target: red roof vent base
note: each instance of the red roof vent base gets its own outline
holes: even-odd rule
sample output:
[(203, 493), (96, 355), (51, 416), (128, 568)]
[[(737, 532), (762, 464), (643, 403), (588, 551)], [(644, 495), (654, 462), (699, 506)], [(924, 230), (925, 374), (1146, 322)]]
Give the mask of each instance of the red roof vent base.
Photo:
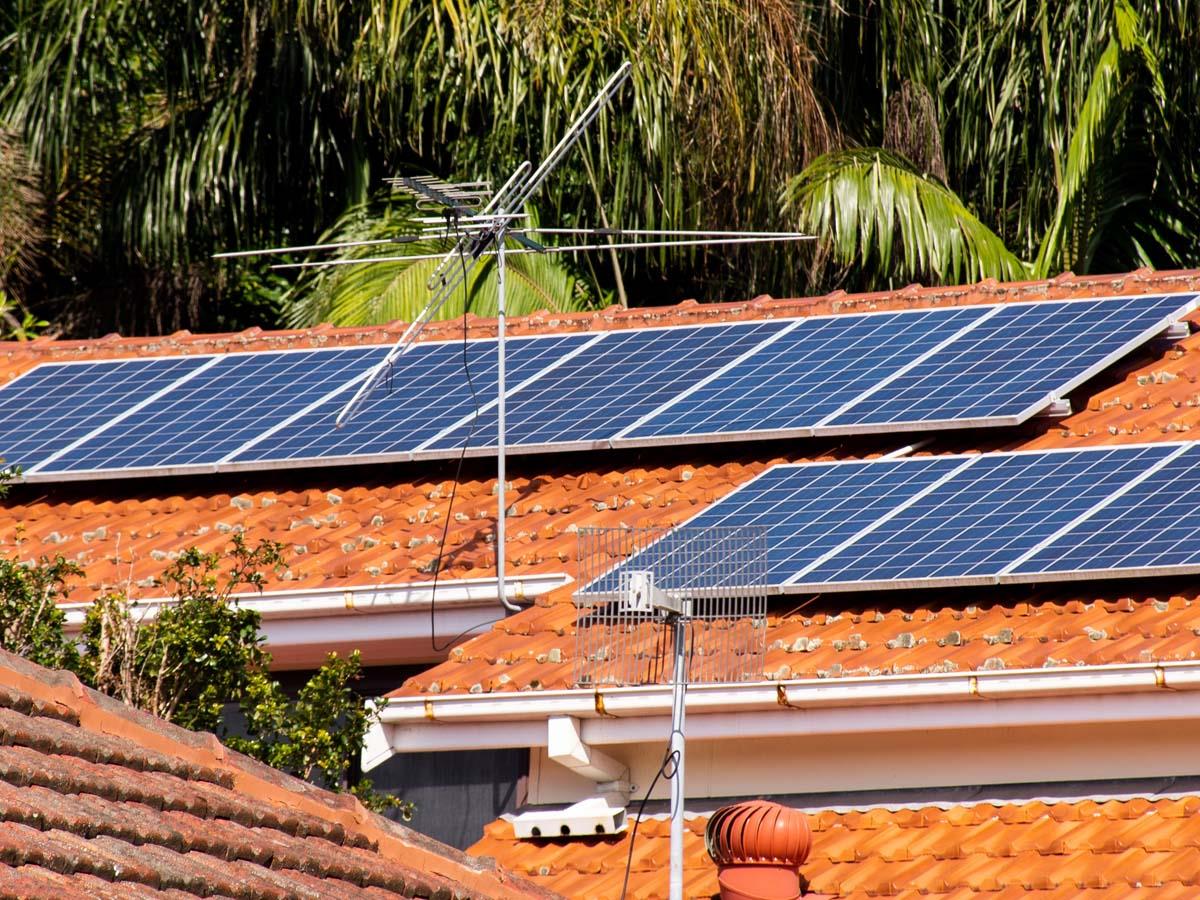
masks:
[(721, 865), (719, 869), (718, 880), (722, 900), (798, 900), (801, 895), (798, 869), (781, 865), (757, 863)]
[(808, 857), (811, 847), (811, 831), (803, 813), (773, 802), (759, 800), (730, 805), (717, 810), (710, 819), (706, 829), (706, 842), (709, 853), (718, 867), (718, 878), (723, 900), (795, 900), (801, 896), (799, 868)]

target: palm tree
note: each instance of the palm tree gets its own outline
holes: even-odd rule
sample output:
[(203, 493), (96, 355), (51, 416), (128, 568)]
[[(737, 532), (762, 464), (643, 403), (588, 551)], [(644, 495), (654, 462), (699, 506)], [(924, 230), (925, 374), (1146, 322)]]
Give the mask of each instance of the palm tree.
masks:
[[(1066, 268), (1080, 272), (1194, 264), (1200, 257), (1200, 173), (1193, 153), (1182, 151), (1199, 135), (1192, 111), (1200, 99), (1200, 81), (1186, 47), (1197, 36), (1200, 10), (1196, 3), (1163, 4), (1139, 13), (1125, 0), (1104, 7), (1089, 3), (965, 3), (929, 28), (938, 39), (926, 47), (930, 62), (899, 74), (934, 79), (933, 87), (909, 80), (887, 100), (882, 147), (840, 149), (822, 157), (786, 184), (781, 201), (802, 225), (827, 236), (824, 247), (849, 285), (876, 286), (921, 279), (944, 282), (992, 278), (1044, 277)], [(906, 102), (904, 93), (926, 98), (924, 103)], [(943, 163), (940, 133), (947, 135)]]
[[(40, 173), (49, 241), (27, 299), (83, 332), (244, 324), (252, 316), (406, 315), (400, 270), (291, 282), (256, 265), (214, 266), (208, 254), (233, 247), (309, 242), (321, 234), (366, 228), (360, 213), (382, 176), (408, 170), (499, 181), (522, 159), (540, 160), (605, 76), (627, 57), (635, 63), (634, 80), (536, 201), (542, 217), (565, 225), (667, 227), (805, 226), (831, 236), (814, 260), (794, 247), (712, 252), (655, 250), (570, 270), (542, 264), (538, 291), (564, 305), (623, 292), (631, 304), (740, 297), (763, 289), (779, 294), (918, 279), (941, 280), (1196, 262), (1200, 250), (1200, 163), (1192, 150), (1200, 137), (1200, 79), (1193, 59), (1200, 0), (1171, 0), (1136, 11), (1128, 0), (999, 0), (803, 3), (798, 0), (359, 0), (353, 4), (324, 0), (200, 0), (171, 4), (131, 4), (115, 0), (15, 0), (0, 12), (0, 124), (17, 135)], [(478, 312), (486, 309), (486, 279), (467, 295)]]
[[(397, 320), (412, 321), (423, 309), (431, 296), (427, 284), (438, 262), (434, 260), (397, 261), (310, 269), (283, 297), (284, 321), (290, 327), (308, 327), (324, 321), (337, 325), (357, 325)], [(540, 310), (568, 312), (607, 304), (609, 296), (598, 294), (592, 281), (579, 278), (558, 256), (530, 254), (509, 256), (506, 262), (506, 311), (509, 316), (527, 315)], [(325, 243), (355, 242), (418, 234), (420, 226), (413, 221), (415, 212), (408, 204), (386, 201), (350, 208), (321, 239)], [(468, 273), (463, 289), (448, 298), (437, 317), (456, 318), (468, 311), (481, 316), (496, 316), (498, 305), (498, 289), (493, 258), (485, 258)], [(445, 252), (445, 242), (428, 240), (400, 243), (382, 253), (377, 245), (352, 249), (340, 255), (343, 260), (376, 256), (433, 255)]]
[[(783, 177), (834, 144), (811, 80), (816, 64), (805, 14), (790, 0), (670, 0), (656, 3), (476, 0), (343, 4), (320, 0), (197, 0), (181, 4), (129, 4), (116, 0), (16, 0), (9, 33), (0, 44), (0, 67), (14, 75), (0, 91), (0, 119), (20, 134), (41, 171), (61, 278), (49, 280), (43, 300), (66, 301), (78, 329), (168, 330), (213, 318), (205, 299), (280, 294), (259, 268), (214, 268), (206, 259), (215, 249), (310, 241), (366, 201), (380, 177), (405, 169), (498, 180), (522, 158), (541, 158), (606, 75), (626, 56), (636, 62), (635, 84), (561, 171), (540, 209), (561, 224), (679, 227), (779, 223), (775, 192)], [(724, 284), (737, 295), (781, 270), (793, 278), (793, 267), (778, 259), (663, 252), (630, 257), (625, 272), (600, 272), (606, 286), (618, 286), (623, 275), (668, 301), (706, 285), (710, 297)], [(565, 285), (594, 273), (565, 272), (544, 260), (536, 265)]]

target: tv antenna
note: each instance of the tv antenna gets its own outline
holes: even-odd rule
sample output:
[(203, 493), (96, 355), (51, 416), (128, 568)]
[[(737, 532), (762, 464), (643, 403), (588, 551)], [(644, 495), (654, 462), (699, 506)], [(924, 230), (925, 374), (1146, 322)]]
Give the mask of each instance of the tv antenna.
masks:
[(578, 533), (581, 587), (575, 596), (578, 611), (573, 679), (578, 687), (672, 685), (671, 734), (662, 772), (670, 781), (670, 899), (683, 898), (683, 851), (686, 743), (686, 696), (688, 684), (754, 682), (763, 678), (767, 603), (767, 540), (764, 526), (685, 526), (677, 528), (583, 528)]
[[(432, 214), (415, 219), (424, 228), (420, 234), (370, 240), (274, 248), (214, 254), (215, 258), (337, 250), (434, 240), (454, 241), (445, 253), (380, 255), (278, 264), (275, 269), (318, 268), (440, 259), (428, 281), (429, 300), (380, 362), (368, 374), (335, 419), (337, 427), (343, 427), (379, 386), (387, 383), (396, 360), (414, 346), (423, 330), (467, 279), (481, 258), (494, 257), (497, 283), (497, 512), (495, 536), (497, 592), (502, 606), (514, 613), (523, 608), (508, 599), (506, 584), (506, 395), (505, 366), (506, 299), (505, 276), (507, 256), (525, 254), (572, 254), (595, 251), (639, 250), (667, 247), (725, 245), (813, 240), (813, 236), (797, 232), (541, 227), (529, 224), (524, 207), (630, 77), (633, 65), (627, 61), (615, 71), (536, 169), (528, 160), (521, 163), (497, 191), (491, 191), (489, 183), (481, 181), (451, 183), (427, 176), (391, 178), (389, 184), (417, 198), (418, 211)], [(575, 244), (549, 245), (540, 240), (551, 236), (578, 240)], [(519, 246), (507, 247), (510, 239)]]

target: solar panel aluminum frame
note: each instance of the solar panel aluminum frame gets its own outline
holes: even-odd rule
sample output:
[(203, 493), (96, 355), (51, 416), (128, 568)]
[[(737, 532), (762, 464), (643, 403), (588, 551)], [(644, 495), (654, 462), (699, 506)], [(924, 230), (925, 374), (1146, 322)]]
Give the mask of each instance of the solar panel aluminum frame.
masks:
[[(1162, 318), (1075, 377), (1015, 415), (975, 418), (749, 430), (733, 432), (701, 432), (643, 437), (617, 437), (531, 444), (508, 444), (508, 455), (521, 455), (671, 446), (685, 440), (707, 443), (729, 443), (752, 440), (799, 439), (855, 435), (940, 431), (982, 427), (1009, 427), (1021, 424), (1061, 400), (1063, 396), (1146, 342), (1161, 334), (1200, 306), (1200, 294), (1189, 291), (1147, 295), (1159, 298), (1187, 298), (1176, 311)], [(26, 469), (19, 479), (31, 483), (143, 477), (158, 477), (291, 469), (297, 466), (321, 467), (429, 461), (456, 458), (465, 452), (460, 448), (421, 449), (463, 426), (461, 418), (414, 450), (383, 453), (301, 457), (276, 460), (237, 460), (236, 455), (264, 440), (271, 428), (215, 462), (117, 469), (43, 471), (48, 459)], [(777, 321), (789, 323), (693, 386), (681, 391), (617, 434), (627, 432), (651, 416), (663, 413), (684, 397), (806, 321), (861, 316), (928, 314), (930, 308), (785, 317)], [(978, 304), (997, 311), (1011, 307), (1137, 299), (1140, 295), (1025, 301), (1003, 304)], [(978, 326), (990, 313), (970, 322), (904, 367), (909, 369)], [(508, 400), (562, 363), (555, 361), (506, 392)], [(729, 321), (684, 325), (655, 326), (644, 331), (729, 327)], [(128, 417), (128, 413), (104, 424), (72, 446), (94, 439)], [(466, 447), (465, 457), (486, 458), (496, 455), (493, 446)], [(282, 354), (307, 353), (324, 349), (334, 352), (351, 348), (305, 348), (265, 351)], [(873, 384), (842, 406), (851, 408), (880, 388)], [(336, 396), (362, 382), (360, 375), (325, 396)], [(197, 354), (196, 358), (221, 358), (264, 351), (240, 351), (236, 354)], [(578, 352), (616, 331), (603, 331), (574, 351)], [(461, 343), (456, 339), (421, 342), (421, 346)], [(552, 334), (522, 335), (513, 340), (547, 338)], [(171, 387), (185, 384), (195, 372), (182, 375)], [(473, 338), (471, 342), (489, 342), (493, 338)], [(55, 365), (95, 363), (91, 360)], [(481, 411), (496, 403), (481, 404)]]

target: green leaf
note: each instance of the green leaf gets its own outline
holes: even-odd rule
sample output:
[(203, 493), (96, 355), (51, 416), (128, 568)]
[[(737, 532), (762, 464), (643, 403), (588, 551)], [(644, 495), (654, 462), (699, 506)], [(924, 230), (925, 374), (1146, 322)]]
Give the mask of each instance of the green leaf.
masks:
[(1002, 240), (975, 217), (952, 191), (935, 179), (922, 175), (902, 157), (878, 148), (860, 148), (826, 153), (787, 184), (782, 196), (783, 207), (797, 218), (798, 226), (817, 235), (838, 264), (865, 273), (872, 284), (893, 284), (896, 278), (907, 280), (931, 279), (934, 283), (956, 283), (991, 278), (1011, 280), (1027, 277), (1027, 266), (1006, 248)]

